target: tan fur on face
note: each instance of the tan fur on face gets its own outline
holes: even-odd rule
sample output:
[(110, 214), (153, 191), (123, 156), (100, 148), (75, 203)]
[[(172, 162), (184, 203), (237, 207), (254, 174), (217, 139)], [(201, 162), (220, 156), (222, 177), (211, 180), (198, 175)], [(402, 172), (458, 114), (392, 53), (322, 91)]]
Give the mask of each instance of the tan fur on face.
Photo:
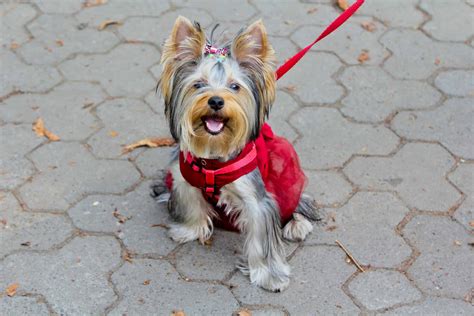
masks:
[[(186, 131), (183, 132), (190, 136), (183, 138), (182, 149), (188, 150), (198, 157), (209, 158), (213, 158), (217, 157), (226, 159), (233, 153), (244, 147), (247, 141), (249, 133), (249, 129), (248, 114), (242, 104), (249, 104), (250, 100), (246, 100), (244, 95), (237, 95), (230, 92), (224, 91), (220, 93), (211, 92), (205, 93), (196, 98), (190, 109), (186, 114), (185, 121)], [(219, 111), (220, 116), (227, 120), (223, 131), (217, 135), (212, 135), (207, 132), (202, 121), (202, 116), (212, 116), (215, 112), (210, 109), (208, 105), (208, 99), (216, 94), (224, 99), (225, 105), (221, 111)]]

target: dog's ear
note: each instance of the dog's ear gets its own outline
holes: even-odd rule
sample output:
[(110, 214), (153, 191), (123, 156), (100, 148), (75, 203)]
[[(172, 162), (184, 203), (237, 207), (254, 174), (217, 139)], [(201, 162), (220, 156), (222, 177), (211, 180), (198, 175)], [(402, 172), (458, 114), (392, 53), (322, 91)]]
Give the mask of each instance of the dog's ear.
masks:
[(167, 40), (164, 47), (162, 59), (162, 62), (171, 61), (169, 59), (181, 61), (190, 61), (198, 59), (202, 56), (205, 44), (206, 43), (205, 34), (197, 22), (192, 23), (186, 18), (180, 15), (176, 20), (170, 36)]
[(241, 64), (251, 64), (256, 62), (258, 64), (264, 64), (269, 62), (273, 63), (275, 58), (273, 49), (269, 42), (265, 28), (261, 20), (258, 20), (239, 33), (232, 42), (231, 52), (232, 56)]

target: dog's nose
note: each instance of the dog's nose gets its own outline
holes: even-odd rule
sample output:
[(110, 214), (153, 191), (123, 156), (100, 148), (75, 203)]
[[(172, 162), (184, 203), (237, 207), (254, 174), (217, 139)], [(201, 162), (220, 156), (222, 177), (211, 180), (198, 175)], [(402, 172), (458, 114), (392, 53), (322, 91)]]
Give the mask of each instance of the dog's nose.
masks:
[(212, 96), (212, 97), (208, 99), (208, 104), (213, 110), (217, 111), (223, 108), (224, 104), (224, 100), (222, 97), (218, 96)]

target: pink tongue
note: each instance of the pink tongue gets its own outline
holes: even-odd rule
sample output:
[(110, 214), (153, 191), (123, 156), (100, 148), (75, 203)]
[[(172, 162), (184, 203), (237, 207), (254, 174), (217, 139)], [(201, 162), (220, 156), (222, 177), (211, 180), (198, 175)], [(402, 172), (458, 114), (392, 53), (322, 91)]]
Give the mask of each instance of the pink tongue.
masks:
[(211, 131), (212, 132), (220, 132), (222, 129), (224, 124), (222, 121), (218, 121), (213, 119), (206, 119), (206, 121), (205, 121), (207, 129)]

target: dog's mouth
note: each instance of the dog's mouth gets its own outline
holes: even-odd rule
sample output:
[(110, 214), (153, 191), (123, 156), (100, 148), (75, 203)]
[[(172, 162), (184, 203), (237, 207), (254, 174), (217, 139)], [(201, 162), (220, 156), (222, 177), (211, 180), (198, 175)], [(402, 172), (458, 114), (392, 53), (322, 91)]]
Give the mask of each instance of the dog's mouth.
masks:
[(201, 118), (204, 124), (206, 131), (212, 135), (217, 135), (221, 133), (224, 129), (225, 128), (225, 124), (227, 120), (222, 117), (215, 115), (211, 115), (213, 116), (205, 116)]

